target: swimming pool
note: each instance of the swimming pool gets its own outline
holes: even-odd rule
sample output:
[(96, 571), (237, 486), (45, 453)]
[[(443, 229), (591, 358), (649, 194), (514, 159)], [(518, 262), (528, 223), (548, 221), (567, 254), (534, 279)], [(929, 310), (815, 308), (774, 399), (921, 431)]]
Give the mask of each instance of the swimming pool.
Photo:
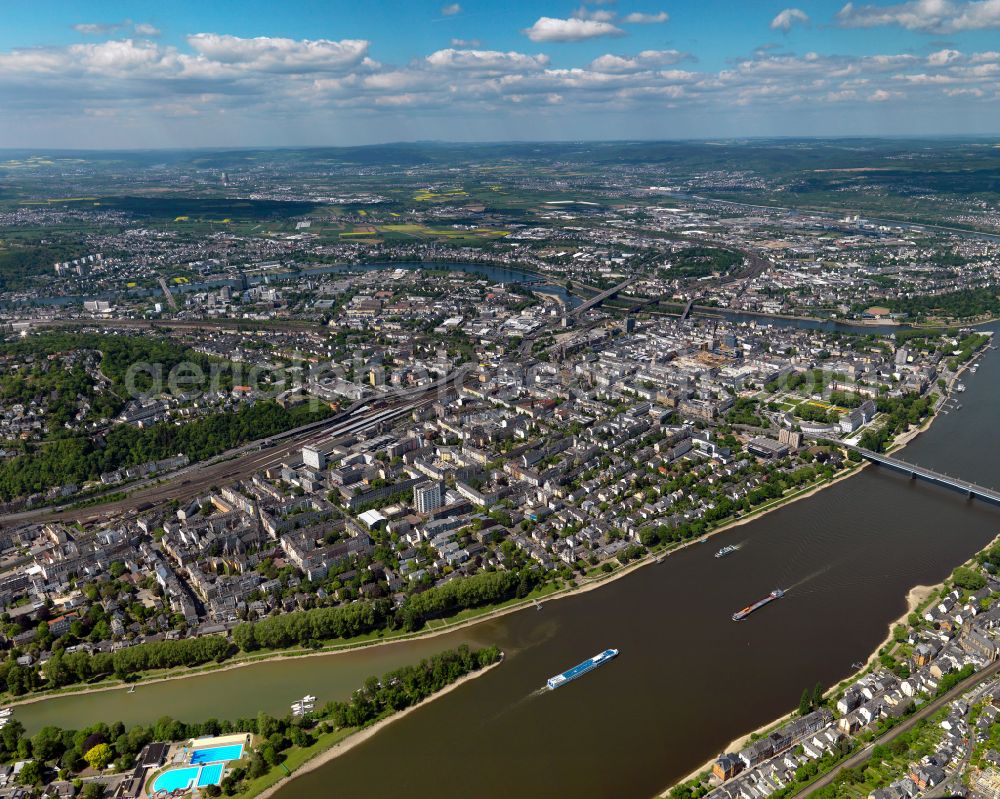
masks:
[(220, 784), (224, 768), (224, 764), (220, 762), (203, 766), (193, 766), (169, 770), (158, 776), (152, 784), (152, 794), (162, 791), (171, 792), (175, 790), (187, 790), (194, 786), (201, 787)]
[(243, 743), (237, 744), (204, 748), (193, 750), (190, 761), (192, 765), (198, 765), (210, 763), (215, 763), (241, 759), (243, 748)]
[(198, 787), (210, 785), (218, 785), (221, 781), (224, 763), (217, 763), (203, 766), (197, 782)]
[(188, 767), (184, 768), (172, 769), (157, 776), (153, 783), (152, 788), (153, 793), (163, 790), (169, 792), (176, 790), (184, 790), (188, 789), (198, 776), (201, 770), (197, 767)]

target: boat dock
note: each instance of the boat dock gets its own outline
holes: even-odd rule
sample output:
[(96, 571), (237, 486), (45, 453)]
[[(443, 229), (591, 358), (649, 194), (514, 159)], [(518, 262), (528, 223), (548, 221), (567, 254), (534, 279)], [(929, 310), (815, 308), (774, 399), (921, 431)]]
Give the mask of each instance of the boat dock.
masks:
[(291, 704), (292, 716), (300, 717), (314, 710), (315, 707), (316, 697), (311, 695), (307, 695), (298, 701)]

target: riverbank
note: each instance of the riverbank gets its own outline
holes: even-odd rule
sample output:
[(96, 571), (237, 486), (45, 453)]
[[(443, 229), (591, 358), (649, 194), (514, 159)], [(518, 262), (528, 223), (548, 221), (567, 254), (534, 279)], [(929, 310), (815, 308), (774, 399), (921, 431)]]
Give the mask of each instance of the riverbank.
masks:
[[(893, 641), (893, 631), (898, 624), (906, 622), (909, 614), (917, 610), (939, 586), (915, 586), (907, 593), (907, 609), (900, 617), (889, 623), (887, 637), (869, 657), (863, 666), (844, 679), (852, 680), (869, 669), (878, 659), (878, 654), (885, 646)], [(787, 723), (797, 717), (798, 711), (794, 710), (776, 719), (772, 720), (754, 730), (731, 741), (722, 751), (727, 752), (737, 752), (770, 731)], [(665, 796), (676, 786), (690, 781), (711, 770), (716, 758), (713, 757), (667, 788), (660, 795)]]
[[(872, 653), (862, 666), (836, 685), (826, 690), (827, 694), (843, 687), (845, 683), (855, 681), (879, 662), (880, 653), (895, 641), (894, 634), (895, 628), (901, 624), (906, 624), (910, 615), (924, 607), (931, 596), (945, 585), (945, 580), (935, 585), (918, 585), (911, 588), (906, 597), (906, 609), (903, 614), (889, 623), (886, 637)], [(754, 730), (731, 741), (722, 751), (727, 752), (738, 752), (767, 733), (795, 719), (799, 713), (794, 710), (776, 719), (768, 722)], [(657, 797), (667, 797), (673, 788), (700, 778), (712, 769), (716, 759), (713, 757), (691, 772), (659, 793)], [(999, 536), (983, 549), (994, 545), (1000, 538)]]
[(943, 586), (943, 582), (936, 585), (916, 585), (907, 594), (906, 601), (907, 607), (901, 616), (889, 623), (886, 637), (869, 656), (862, 667), (847, 679), (852, 679), (857, 677), (874, 666), (879, 662), (879, 653), (894, 642), (894, 631), (897, 626), (907, 623), (910, 614), (916, 612), (929, 599), (932, 594)]
[(348, 737), (335, 742), (331, 747), (313, 756), (289, 774), (259, 792), (240, 794), (238, 799), (268, 799), (295, 779), (319, 768), (370, 739), (387, 726), (469, 682), (482, 676), (503, 663), (502, 659), (463, 677), (417, 703), (359, 730)]
[(125, 689), (132, 685), (143, 686), (198, 677), (291, 658), (307, 658), (329, 656), (416, 640), (430, 639), (458, 631), (532, 607), (537, 607), (553, 601), (589, 592), (627, 576), (642, 567), (660, 563), (675, 553), (736, 527), (747, 524), (796, 501), (807, 498), (859, 472), (867, 462), (849, 466), (832, 478), (822, 480), (767, 503), (739, 518), (735, 518), (700, 536), (667, 548), (661, 548), (610, 572), (581, 578), (573, 585), (536, 592), (522, 600), (511, 600), (498, 606), (464, 611), (436, 626), (414, 632), (380, 635), (309, 650), (280, 650), (238, 657), (221, 664), (210, 663), (202, 666), (167, 672), (129, 683), (119, 680), (110, 680), (100, 684), (72, 686), (38, 693), (8, 701), (7, 706), (18, 707), (68, 696), (77, 696)]
[[(907, 623), (910, 614), (921, 608), (933, 593), (945, 585), (943, 581), (935, 585), (915, 585), (906, 594), (906, 609), (903, 614), (889, 623), (886, 637), (871, 653), (861, 668), (846, 676), (845, 681), (853, 680), (879, 662), (879, 653), (894, 640), (894, 630), (898, 625)], [(927, 417), (922, 424), (897, 437), (887, 449), (887, 453), (895, 453), (903, 449), (921, 434), (929, 430), (940, 409), (952, 393), (961, 376), (987, 352), (985, 346), (978, 351), (956, 371), (947, 384), (934, 408), (934, 413)], [(764, 734), (794, 719), (798, 714), (794, 710), (778, 718), (767, 722), (756, 729), (734, 739), (721, 751), (726, 752), (739, 751)], [(657, 796), (667, 796), (672, 789), (695, 779), (711, 769), (715, 761), (713, 757), (660, 792)], [(994, 545), (1000, 539), (998, 535), (984, 550)], [(857, 469), (846, 473), (843, 478), (857, 473)]]

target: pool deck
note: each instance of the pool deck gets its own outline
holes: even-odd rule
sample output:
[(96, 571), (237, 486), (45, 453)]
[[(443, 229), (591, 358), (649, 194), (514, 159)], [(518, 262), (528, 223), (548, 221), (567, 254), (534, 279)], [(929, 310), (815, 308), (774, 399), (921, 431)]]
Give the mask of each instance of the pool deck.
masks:
[(193, 739), (188, 743), (190, 747), (198, 749), (219, 746), (226, 746), (238, 744), (249, 745), (250, 733), (234, 733), (230, 734), (217, 736), (210, 736)]

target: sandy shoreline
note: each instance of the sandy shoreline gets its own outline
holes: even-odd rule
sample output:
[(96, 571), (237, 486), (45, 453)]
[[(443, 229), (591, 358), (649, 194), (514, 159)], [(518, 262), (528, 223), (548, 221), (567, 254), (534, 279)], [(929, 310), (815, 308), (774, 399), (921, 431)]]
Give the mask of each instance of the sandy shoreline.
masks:
[(500, 660), (476, 671), (466, 675), (437, 692), (425, 698), (418, 703), (364, 728), (335, 744), (328, 749), (318, 753), (289, 775), (283, 778), (260, 793), (255, 795), (254, 799), (268, 799), (295, 779), (328, 763), (368, 740), (385, 727), (472, 680), (477, 679), (498, 666), (504, 661)]
[[(877, 660), (879, 651), (893, 640), (893, 630), (899, 623), (905, 623), (910, 613), (914, 612), (938, 586), (929, 586), (919, 585), (911, 588), (907, 595), (907, 609), (901, 616), (889, 623), (887, 636), (873, 652), (863, 666), (844, 679), (849, 680), (865, 671)], [(761, 726), (731, 741), (722, 751), (727, 752), (737, 752), (751, 743), (753, 738), (794, 719), (798, 712), (794, 710)], [(670, 786), (661, 793), (666, 793), (675, 786), (689, 781), (706, 771), (710, 770), (715, 761), (713, 757)]]

